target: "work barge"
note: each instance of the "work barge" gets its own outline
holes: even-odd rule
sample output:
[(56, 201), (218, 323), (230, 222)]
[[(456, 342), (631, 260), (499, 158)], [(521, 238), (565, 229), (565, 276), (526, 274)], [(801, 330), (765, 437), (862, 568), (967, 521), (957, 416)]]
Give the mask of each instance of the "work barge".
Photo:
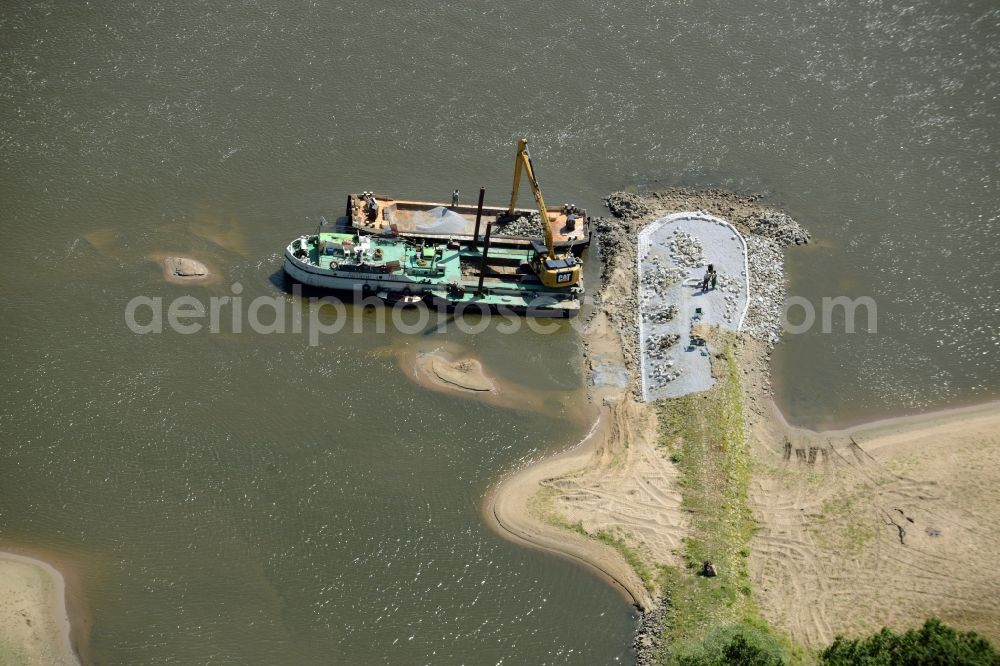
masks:
[[(313, 287), (350, 291), (391, 303), (416, 304), (484, 312), (488, 310), (532, 316), (571, 317), (580, 311), (583, 296), (582, 261), (578, 255), (591, 241), (587, 212), (569, 203), (553, 210), (545, 206), (524, 138), (518, 143), (510, 205), (505, 208), (484, 206), (485, 189), (481, 187), (477, 206), (459, 206), (457, 190), (451, 204), (390, 199), (368, 192), (348, 197), (346, 223), (326, 232), (321, 225), (316, 233), (296, 237), (285, 249), (284, 270), (291, 278)], [(526, 175), (537, 205), (537, 211), (516, 207), (522, 173)]]

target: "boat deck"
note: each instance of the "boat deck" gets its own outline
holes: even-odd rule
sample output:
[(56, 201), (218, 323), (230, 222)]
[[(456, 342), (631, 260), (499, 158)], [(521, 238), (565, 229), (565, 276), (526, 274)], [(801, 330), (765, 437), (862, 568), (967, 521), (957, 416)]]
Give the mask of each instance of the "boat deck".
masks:
[[(345, 271), (344, 259), (358, 248), (362, 249), (365, 258), (357, 270), (369, 270), (376, 273), (405, 275), (414, 278), (426, 278), (434, 283), (475, 284), (478, 280), (482, 265), (482, 256), (479, 250), (466, 247), (455, 249), (429, 245), (422, 248), (393, 240), (374, 237), (361, 237), (361, 246), (353, 235), (340, 233), (320, 233), (318, 246), (310, 244), (309, 262), (322, 269)], [(542, 289), (535, 275), (523, 266), (530, 260), (530, 251), (513, 248), (492, 248), (487, 261), (484, 282), (495, 285), (506, 283), (513, 287), (527, 290)]]
[[(387, 233), (391, 231), (404, 235), (416, 235), (435, 238), (472, 238), (475, 232), (476, 205), (460, 205), (453, 207), (441, 203), (399, 200), (376, 196), (377, 212), (374, 217), (367, 216), (360, 205), (361, 198), (352, 196), (349, 217), (353, 227), (372, 233)], [(561, 210), (549, 208), (547, 215), (555, 244), (576, 244), (589, 242), (585, 212), (576, 222), (574, 229), (568, 227), (568, 215)], [(448, 218), (459, 224), (450, 226), (447, 232), (439, 233), (429, 232), (419, 227), (426, 221), (426, 211), (442, 206), (455, 215)], [(480, 232), (481, 236), (485, 234), (486, 224), (506, 214), (506, 208), (484, 206)], [(535, 213), (535, 209), (515, 209), (515, 216), (522, 215), (529, 217)], [(515, 238), (520, 236), (508, 236), (494, 227), (494, 237)]]

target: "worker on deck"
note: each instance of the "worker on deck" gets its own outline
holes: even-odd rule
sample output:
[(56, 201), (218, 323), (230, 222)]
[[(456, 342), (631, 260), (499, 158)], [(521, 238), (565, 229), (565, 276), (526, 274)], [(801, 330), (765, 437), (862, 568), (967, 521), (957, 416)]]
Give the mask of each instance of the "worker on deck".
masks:
[(460, 191), (457, 189), (455, 189), (452, 194), (452, 208), (456, 208), (459, 203)]

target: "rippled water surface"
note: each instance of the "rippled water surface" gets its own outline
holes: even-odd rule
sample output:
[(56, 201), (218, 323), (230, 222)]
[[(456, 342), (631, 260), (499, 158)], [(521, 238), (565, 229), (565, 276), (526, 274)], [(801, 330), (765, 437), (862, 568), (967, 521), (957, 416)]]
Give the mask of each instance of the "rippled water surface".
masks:
[[(77, 564), (94, 623), (89, 652), (95, 663), (332, 663), (603, 664), (627, 660), (631, 611), (614, 592), (574, 565), (500, 541), (481, 524), (479, 499), (500, 470), (579, 436), (586, 424), (578, 405), (577, 338), (565, 327), (553, 336), (446, 333), (326, 336), (315, 348), (302, 336), (219, 333), (134, 335), (124, 325), (124, 305), (134, 296), (228, 296), (238, 280), (244, 298), (284, 294), (279, 251), (287, 241), (342, 210), (345, 193), (362, 189), (441, 200), (458, 186), (470, 200), (481, 184), (497, 204), (506, 198), (515, 138), (527, 134), (547, 197), (599, 209), (603, 193), (636, 183), (697, 184), (763, 190), (812, 230), (816, 243), (787, 253), (793, 292), (820, 306), (823, 296), (871, 296), (878, 304), (877, 333), (845, 334), (843, 316), (787, 340), (776, 354), (780, 401), (795, 422), (818, 427), (997, 396), (1000, 373), (997, 156), (1000, 10), (990, 2), (848, 3), (381, 3), (68, 3), (8, 2), (0, 8), (0, 224), (6, 255), (0, 266), (0, 387), (0, 544), (35, 545)], [(426, 393), (403, 377), (388, 349), (439, 341), (461, 345), (512, 380), (557, 394), (546, 417)], [(149, 255), (195, 253), (219, 271), (220, 283), (196, 288), (165, 285)]]

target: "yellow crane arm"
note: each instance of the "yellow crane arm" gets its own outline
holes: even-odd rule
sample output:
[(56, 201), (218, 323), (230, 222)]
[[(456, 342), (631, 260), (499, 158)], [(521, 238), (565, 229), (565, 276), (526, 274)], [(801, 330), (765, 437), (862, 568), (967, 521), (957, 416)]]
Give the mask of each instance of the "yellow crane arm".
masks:
[(516, 206), (520, 185), (521, 172), (522, 168), (527, 174), (529, 183), (537, 205), (543, 229), (548, 259), (554, 258), (554, 241), (546, 206), (539, 186), (535, 177), (530, 157), (527, 148), (527, 140), (523, 137), (518, 143), (511, 200), (508, 214), (513, 214)]

